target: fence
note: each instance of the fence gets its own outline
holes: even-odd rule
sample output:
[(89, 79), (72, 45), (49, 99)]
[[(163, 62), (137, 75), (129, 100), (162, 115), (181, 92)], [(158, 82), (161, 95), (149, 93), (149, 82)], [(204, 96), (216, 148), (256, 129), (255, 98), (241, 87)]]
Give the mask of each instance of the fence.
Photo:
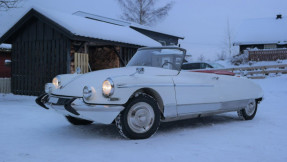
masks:
[(252, 79), (259, 79), (264, 78), (270, 74), (287, 74), (287, 64), (282, 64), (280, 65), (270, 65), (262, 66), (244, 67), (233, 68), (221, 69), (224, 70), (230, 71), (232, 72), (239, 75), (245, 76)]
[(252, 61), (270, 61), (283, 60), (287, 59), (287, 49), (265, 49), (261, 50), (249, 50), (249, 60)]
[(11, 93), (11, 78), (0, 78), (0, 93)]

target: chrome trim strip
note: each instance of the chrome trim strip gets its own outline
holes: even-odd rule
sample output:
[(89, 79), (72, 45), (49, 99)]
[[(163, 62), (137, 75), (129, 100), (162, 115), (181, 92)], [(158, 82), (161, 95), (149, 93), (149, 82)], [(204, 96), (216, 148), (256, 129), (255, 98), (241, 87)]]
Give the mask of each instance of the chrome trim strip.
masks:
[(228, 101), (227, 102), (209, 103), (197, 104), (187, 105), (177, 105), (178, 115), (195, 114), (200, 114), (208, 112), (227, 110), (228, 111), (235, 111), (244, 108), (248, 103), (250, 99), (245, 99), (247, 100)]
[[(129, 85), (123, 84), (119, 84), (118, 83), (117, 88), (129, 88), (144, 87), (174, 87), (174, 85), (172, 84), (135, 84)], [(176, 84), (175, 87), (214, 87), (214, 85), (209, 85), (197, 84), (199, 85), (195, 84)]]
[(53, 94), (50, 94), (49, 97), (62, 98), (69, 99), (78, 98), (82, 98), (82, 95), (81, 97), (75, 96), (65, 96)]
[[(202, 116), (208, 116), (220, 113), (235, 111), (245, 108), (250, 100), (251, 99), (244, 99), (246, 100), (229, 101), (225, 102), (211, 103), (191, 104), (185, 105), (180, 105), (174, 106), (170, 105), (166, 110), (166, 106), (164, 111), (168, 110), (164, 114), (165, 119), (161, 121), (165, 122), (179, 120), (185, 119), (194, 118)], [(174, 111), (173, 113), (172, 108), (177, 110), (177, 114), (175, 117)]]
[(123, 84), (119, 84), (118, 83), (117, 88), (129, 88), (144, 87), (174, 87), (174, 85), (172, 84), (137, 84), (129, 85)]
[(214, 87), (214, 85), (210, 85), (198, 84), (176, 84), (176, 87)]

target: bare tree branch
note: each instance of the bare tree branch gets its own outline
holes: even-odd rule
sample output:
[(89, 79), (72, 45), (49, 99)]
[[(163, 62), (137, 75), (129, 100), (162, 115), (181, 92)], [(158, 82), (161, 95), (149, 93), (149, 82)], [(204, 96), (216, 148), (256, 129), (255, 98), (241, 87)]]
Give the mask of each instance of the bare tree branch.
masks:
[(12, 8), (18, 8), (18, 5), (20, 1), (23, 1), (21, 0), (0, 0), (0, 11), (6, 11)]
[(128, 21), (134, 22), (145, 25), (152, 25), (167, 16), (173, 5), (173, 3), (171, 2), (161, 7), (155, 9), (155, 5), (158, 0), (117, 0), (120, 5), (122, 9), (122, 14), (121, 18)]

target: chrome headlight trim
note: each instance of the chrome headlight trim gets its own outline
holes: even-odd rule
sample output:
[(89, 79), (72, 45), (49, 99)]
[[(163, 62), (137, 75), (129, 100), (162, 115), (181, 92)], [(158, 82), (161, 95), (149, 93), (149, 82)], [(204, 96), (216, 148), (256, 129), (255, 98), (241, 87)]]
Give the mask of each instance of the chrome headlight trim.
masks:
[(91, 87), (87, 86), (86, 85), (83, 89), (83, 97), (85, 100), (89, 100), (92, 96), (93, 95), (93, 91)]
[(102, 87), (102, 92), (103, 96), (108, 98), (109, 97), (113, 95), (114, 93), (114, 83), (112, 79), (110, 78), (108, 78), (103, 82)]
[(53, 78), (52, 82), (56, 89), (57, 88), (58, 89), (59, 87), (60, 89), (62, 85), (61, 84), (61, 80), (60, 76), (57, 76)]

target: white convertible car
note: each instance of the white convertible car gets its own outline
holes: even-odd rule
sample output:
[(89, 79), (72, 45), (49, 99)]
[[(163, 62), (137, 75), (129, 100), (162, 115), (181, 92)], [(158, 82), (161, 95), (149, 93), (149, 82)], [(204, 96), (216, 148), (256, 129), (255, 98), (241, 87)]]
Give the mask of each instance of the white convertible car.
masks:
[(84, 74), (69, 74), (59, 75), (54, 78), (52, 82), (45, 85), (45, 93), (37, 98), (36, 101), (39, 105), (47, 109), (53, 109), (65, 116), (70, 123), (77, 125), (84, 125), (93, 123), (110, 124), (115, 124), (122, 136), (132, 139), (143, 139), (152, 136), (157, 130), (162, 122), (193, 118), (233, 111), (237, 111), (240, 118), (247, 120), (253, 119), (256, 113), (258, 104), (262, 99), (263, 93), (260, 87), (248, 79), (231, 76), (203, 73), (185, 71), (181, 71), (181, 67), (186, 53), (185, 49), (174, 47), (157, 47), (153, 48), (140, 48), (131, 60), (126, 67), (95, 71)]

